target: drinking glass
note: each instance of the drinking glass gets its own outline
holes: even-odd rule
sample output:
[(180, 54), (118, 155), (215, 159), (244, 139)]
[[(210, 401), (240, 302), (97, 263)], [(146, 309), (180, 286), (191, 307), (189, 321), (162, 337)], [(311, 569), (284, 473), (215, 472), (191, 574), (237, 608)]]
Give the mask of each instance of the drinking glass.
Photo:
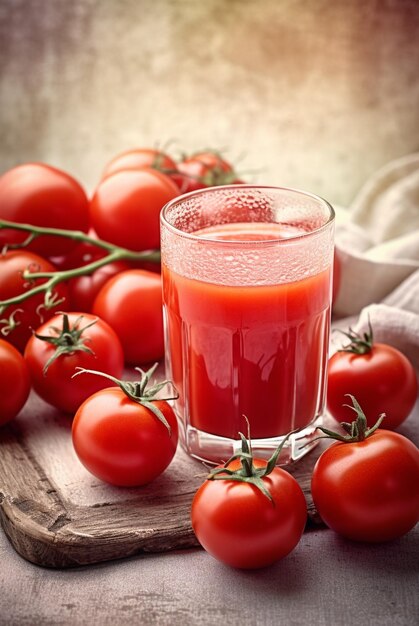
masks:
[(313, 447), (316, 427), (322, 424), (325, 404), (331, 301), (331, 292), (334, 240), (334, 210), (327, 201), (310, 193), (288, 188), (247, 185), (231, 185), (204, 189), (175, 198), (161, 212), (161, 245), (167, 376), (173, 381), (179, 395), (174, 407), (179, 420), (181, 443), (191, 456), (212, 463), (225, 461), (241, 449), (240, 432), (251, 437), (254, 454), (267, 458), (290, 431), (299, 430), (286, 441), (279, 460), (282, 465), (297, 460)]

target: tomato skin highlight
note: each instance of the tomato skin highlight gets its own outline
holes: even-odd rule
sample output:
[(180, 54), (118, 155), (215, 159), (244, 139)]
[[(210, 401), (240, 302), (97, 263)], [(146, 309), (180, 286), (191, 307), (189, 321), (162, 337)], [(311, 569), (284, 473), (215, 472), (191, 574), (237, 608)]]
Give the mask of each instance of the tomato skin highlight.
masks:
[(17, 349), (7, 341), (0, 339), (0, 427), (16, 417), (25, 404), (30, 392), (30, 378), (26, 363), (23, 357)]
[(140, 269), (132, 269), (118, 274), (106, 282), (99, 292), (95, 299), (92, 311), (107, 322), (116, 332), (122, 344), (126, 363), (137, 365), (160, 360), (164, 354), (164, 347), (161, 278), (160, 274)]
[(90, 206), (91, 217), (93, 226), (99, 237), (111, 243), (136, 251), (158, 249), (160, 245), (160, 234), (159, 217), (162, 207), (169, 201), (179, 195), (179, 188), (168, 176), (152, 168), (143, 168), (138, 170), (125, 170), (117, 172), (103, 179), (94, 193)]
[(175, 161), (165, 153), (159, 150), (151, 148), (139, 148), (128, 150), (121, 153), (114, 157), (107, 165), (103, 173), (103, 178), (120, 171), (127, 170), (135, 170), (147, 167), (153, 168), (159, 170), (164, 170), (175, 171), (177, 168)]
[[(22, 353), (26, 344), (35, 329), (41, 324), (42, 320), (47, 320), (55, 314), (57, 308), (64, 312), (68, 307), (68, 291), (65, 284), (58, 284), (54, 290), (58, 299), (65, 299), (54, 308), (48, 310), (42, 307), (44, 300), (44, 293), (37, 294), (20, 303), (7, 307), (2, 317), (7, 318), (16, 310), (15, 320), (20, 323), (7, 336), (7, 340), (15, 346)], [(56, 270), (55, 266), (45, 259), (31, 252), (24, 250), (14, 250), (0, 256), (0, 301), (19, 295), (37, 285), (43, 283), (47, 279), (39, 279), (30, 285), (24, 280), (22, 275), (23, 271), (28, 269), (32, 272), (51, 272)], [(41, 316), (36, 310), (40, 307)]]
[(178, 439), (178, 429), (177, 420), (171, 407), (164, 401), (152, 401), (163, 414), (171, 427), (170, 436), (167, 428), (149, 409), (130, 399), (117, 387), (111, 387), (98, 392), (86, 400), (79, 408), (74, 418), (72, 428), (72, 438), (75, 451), (83, 465), (94, 475), (105, 482), (118, 486), (134, 487), (147, 484), (159, 476), (169, 465), (176, 451)]
[[(256, 486), (245, 483), (222, 480), (206, 480), (196, 493), (192, 502), (191, 517), (193, 529), (202, 547), (214, 557), (226, 564), (235, 568), (252, 569), (268, 566), (283, 558), (295, 548), (303, 534), (307, 518), (306, 501), (298, 482), (287, 472), (278, 467), (263, 480), (273, 499), (275, 506)], [(254, 458), (254, 466), (259, 467), (266, 466), (266, 461)], [(227, 466), (231, 469), (239, 467), (239, 462), (233, 461)]]
[(330, 358), (328, 368), (327, 408), (331, 415), (339, 422), (350, 422), (353, 417), (353, 411), (345, 405), (347, 400), (346, 394), (351, 394), (355, 396), (365, 412), (369, 426), (372, 426), (381, 413), (387, 414), (382, 426), (390, 430), (397, 428), (408, 416), (411, 412), (417, 399), (418, 387), (415, 370), (409, 360), (401, 352), (389, 345), (378, 343), (374, 343), (370, 352), (360, 355), (347, 352), (337, 352)]
[(413, 443), (398, 433), (380, 429), (363, 441), (350, 443), (337, 442), (324, 451), (313, 469), (311, 488), (314, 503), (322, 519), (332, 530), (351, 540), (369, 542), (380, 542), (392, 540), (402, 536), (411, 530), (419, 520), (419, 451)]
[[(109, 386), (109, 381), (104, 378), (90, 374), (85, 374), (72, 378), (78, 366), (87, 369), (98, 369), (118, 378), (122, 374), (124, 362), (122, 347), (117, 336), (107, 323), (99, 319), (82, 334), (86, 339), (86, 346), (92, 350), (93, 354), (80, 351), (76, 351), (61, 355), (49, 365), (47, 372), (44, 374), (44, 366), (55, 351), (55, 347), (33, 335), (28, 341), (24, 355), (31, 377), (33, 387), (40, 397), (63, 412), (73, 414), (87, 397), (100, 390)], [(57, 336), (50, 332), (51, 326), (62, 328), (62, 315), (58, 315), (37, 329), (37, 334)], [(84, 316), (79, 324), (81, 328), (98, 318), (86, 313), (78, 313), (72, 312), (67, 315), (72, 326), (80, 316)]]
[[(0, 219), (39, 226), (57, 228), (87, 232), (89, 225), (89, 214), (88, 201), (85, 191), (75, 179), (65, 172), (42, 163), (25, 163), (9, 170), (0, 177)], [(27, 249), (46, 257), (64, 254), (76, 246), (77, 242), (67, 238), (59, 237), (41, 236), (28, 245)], [(27, 237), (28, 233), (20, 231), (4, 230), (0, 232), (0, 244), (23, 242)]]

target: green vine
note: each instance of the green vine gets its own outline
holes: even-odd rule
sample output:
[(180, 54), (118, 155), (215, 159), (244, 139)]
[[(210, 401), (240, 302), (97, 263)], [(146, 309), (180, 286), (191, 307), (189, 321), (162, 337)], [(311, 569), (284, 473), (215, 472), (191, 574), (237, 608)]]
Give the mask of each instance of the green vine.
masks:
[[(123, 248), (102, 240), (93, 238), (83, 232), (36, 226), (29, 224), (22, 224), (5, 220), (0, 220), (0, 230), (5, 229), (21, 230), (30, 234), (21, 244), (6, 244), (2, 251), (3, 255), (10, 249), (20, 249), (24, 248), (40, 236), (57, 236), (91, 244), (109, 252), (103, 257), (83, 266), (67, 270), (58, 270), (50, 272), (31, 272), (29, 268), (23, 271), (23, 279), (31, 283), (40, 279), (47, 279), (43, 283), (35, 285), (16, 296), (0, 301), (0, 317), (10, 305), (18, 305), (37, 294), (44, 293), (44, 302), (42, 306), (47, 310), (57, 306), (60, 302), (54, 292), (55, 287), (59, 284), (77, 277), (90, 274), (107, 264), (120, 260), (160, 262), (160, 252), (156, 250), (137, 252)], [(10, 318), (1, 318), (0, 323), (6, 324), (9, 328), (17, 325), (11, 314)]]

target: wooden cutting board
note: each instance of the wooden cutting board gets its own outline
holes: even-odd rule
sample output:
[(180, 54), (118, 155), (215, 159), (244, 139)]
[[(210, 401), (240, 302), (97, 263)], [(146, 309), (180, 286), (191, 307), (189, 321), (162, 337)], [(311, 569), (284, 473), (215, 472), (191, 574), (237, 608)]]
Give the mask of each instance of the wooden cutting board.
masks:
[[(80, 463), (73, 450), (71, 439), (71, 418), (62, 414), (45, 403), (32, 392), (29, 401), (14, 422), (0, 429), (0, 518), (4, 531), (19, 554), (33, 563), (49, 567), (71, 567), (131, 556), (143, 552), (159, 552), (199, 545), (192, 531), (190, 519), (190, 506), (195, 491), (203, 481), (207, 471), (201, 463), (188, 457), (180, 447), (169, 469), (151, 484), (141, 488), (116, 488), (95, 479)], [(312, 502), (309, 486), (311, 470), (324, 445), (321, 441), (316, 448), (289, 470), (299, 482), (306, 496), (309, 519), (308, 526), (322, 524)]]

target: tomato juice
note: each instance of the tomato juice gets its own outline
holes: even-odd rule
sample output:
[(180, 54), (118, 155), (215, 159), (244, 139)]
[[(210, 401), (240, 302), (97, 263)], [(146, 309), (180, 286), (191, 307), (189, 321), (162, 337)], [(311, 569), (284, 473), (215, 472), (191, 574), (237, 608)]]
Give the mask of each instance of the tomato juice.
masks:
[[(186, 194), (169, 202), (161, 211), (161, 246), (166, 364), (166, 376), (173, 381), (179, 395), (174, 407), (179, 419), (181, 444), (191, 456), (213, 463), (224, 461), (241, 450), (240, 433), (251, 436), (253, 450), (259, 457), (268, 458), (281, 442), (285, 444), (277, 463), (287, 463), (299, 459), (315, 445), (317, 427), (322, 425), (324, 412), (330, 318), (331, 286), (334, 244), (334, 210), (326, 201), (312, 194), (288, 188), (249, 185), (229, 185), (212, 187)], [(284, 441), (289, 431), (295, 431)]]
[[(179, 394), (177, 410), (194, 429), (229, 439), (238, 439), (238, 432), (249, 433), (244, 415), (249, 421), (251, 439), (270, 439), (306, 426), (322, 413), (324, 404), (326, 367), (328, 354), (331, 279), (330, 266), (300, 279), (270, 284), (228, 284), (228, 279), (222, 283), (219, 279), (223, 269), (218, 266), (213, 278), (208, 271), (203, 280), (185, 276), (162, 263), (169, 374)], [(293, 226), (270, 223), (229, 223), (192, 232), (202, 240), (221, 242), (260, 242), (264, 245), (274, 241), (300, 237), (307, 232), (303, 225)], [(230, 257), (220, 257), (220, 263), (235, 262), (234, 253)], [(254, 267), (259, 262), (256, 250)]]

